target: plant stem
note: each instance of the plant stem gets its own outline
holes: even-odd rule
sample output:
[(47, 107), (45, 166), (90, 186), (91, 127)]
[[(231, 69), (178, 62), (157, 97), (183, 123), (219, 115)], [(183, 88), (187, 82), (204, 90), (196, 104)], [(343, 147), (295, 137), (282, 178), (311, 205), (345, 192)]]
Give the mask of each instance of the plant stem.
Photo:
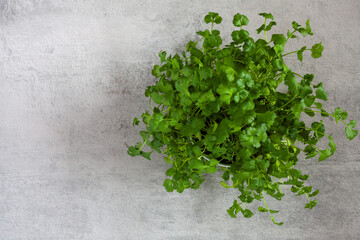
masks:
[[(347, 123), (340, 119), (337, 119), (346, 125), (349, 125)], [(336, 118), (336, 116), (332, 114), (328, 113), (327, 112), (328, 115), (333, 117)], [(312, 111), (318, 113), (322, 113), (324, 112), (316, 111)], [(314, 108), (316, 107), (312, 107), (310, 108)]]
[(265, 20), (264, 27), (265, 25), (264, 30), (265, 40), (267, 43), (267, 37), (265, 27), (266, 29), (266, 17)]
[(287, 42), (296, 31), (295, 29), (294, 31), (290, 33), (290, 34), (286, 40), (285, 45)]
[(319, 133), (327, 137), (329, 137), (329, 135), (323, 133), (311, 128), (305, 127), (299, 127), (299, 128), (311, 130), (315, 132)]
[(270, 211), (270, 209), (267, 203), (263, 194), (261, 194), (262, 196), (263, 201), (267, 209), (271, 216), (272, 221), (274, 219), (273, 215)]
[(282, 106), (277, 108), (278, 109), (273, 110), (276, 111), (284, 107), (294, 100), (298, 95), (294, 95), (294, 97), (288, 102)]
[(151, 111), (153, 112), (151, 104), (151, 96), (149, 99), (149, 106)]
[(142, 145), (139, 149), (141, 151), (145, 145), (146, 143), (146, 141), (144, 141)]
[(296, 50), (298, 51), (293, 51), (282, 55), (282, 57), (286, 56), (290, 54), (296, 53), (300, 50)]
[(294, 74), (302, 78), (305, 78), (299, 74), (295, 72), (293, 72)]

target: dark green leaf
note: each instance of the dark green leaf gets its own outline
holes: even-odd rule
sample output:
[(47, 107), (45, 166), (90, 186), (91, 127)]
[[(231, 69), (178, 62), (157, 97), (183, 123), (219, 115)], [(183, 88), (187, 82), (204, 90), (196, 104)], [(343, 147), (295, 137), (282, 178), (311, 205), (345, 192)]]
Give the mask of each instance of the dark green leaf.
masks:
[(234, 42), (238, 43), (238, 44), (242, 43), (249, 38), (249, 34), (250, 35), (248, 31), (242, 29), (242, 30), (237, 31), (233, 31), (231, 35)]
[(166, 191), (171, 192), (173, 192), (174, 188), (173, 187), (173, 180), (167, 179), (166, 179), (163, 184), (164, 188), (165, 186)]
[(253, 212), (248, 209), (246, 209), (242, 211), (242, 213), (245, 218), (249, 218), (253, 216)]
[(134, 117), (133, 122), (132, 124), (134, 125), (132, 126), (139, 125), (140, 121), (139, 122), (138, 118)]
[(270, 13), (259, 13), (259, 15), (264, 17), (265, 19), (269, 19), (274, 20), (274, 18), (272, 14)]
[(248, 25), (249, 20), (248, 19), (246, 16), (239, 13), (235, 14), (237, 15), (234, 15), (233, 22), (234, 26), (239, 27), (243, 26)]
[(271, 38), (271, 41), (274, 42), (275, 45), (285, 45), (286, 41), (286, 39), (284, 35), (282, 34), (273, 34)]

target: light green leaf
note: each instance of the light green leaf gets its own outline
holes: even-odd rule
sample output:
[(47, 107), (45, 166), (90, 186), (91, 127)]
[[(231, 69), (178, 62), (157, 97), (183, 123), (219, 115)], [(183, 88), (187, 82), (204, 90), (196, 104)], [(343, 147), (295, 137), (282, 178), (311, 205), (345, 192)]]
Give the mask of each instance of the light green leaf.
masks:
[(319, 160), (320, 161), (322, 161), (326, 159), (332, 155), (332, 153), (330, 149), (327, 148), (323, 150), (319, 150), (319, 155), (320, 153)]
[(301, 86), (297, 80), (293, 72), (288, 72), (286, 75), (285, 79), (285, 83), (288, 87), (290, 92), (294, 95), (300, 94), (299, 93), (299, 89), (300, 91)]
[(328, 100), (326, 91), (325, 91), (323, 87), (319, 87), (318, 89), (317, 87), (316, 94), (316, 98), (326, 101)]
[(282, 34), (273, 34), (271, 38), (271, 41), (274, 42), (275, 45), (285, 45), (286, 41), (286, 39), (284, 35)]
[(312, 52), (311, 55), (313, 58), (318, 58), (322, 56), (322, 51), (323, 53), (324, 47), (322, 45), (321, 41), (320, 43), (316, 44), (312, 46), (311, 51)]
[(355, 120), (351, 120), (349, 124), (346, 126), (345, 131), (347, 138), (350, 140), (354, 139), (358, 134), (358, 130), (354, 130), (354, 128), (356, 124), (357, 121)]
[(157, 78), (161, 76), (160, 66), (159, 65), (155, 65), (153, 69), (152, 70), (152, 74)]
[(259, 212), (268, 212), (268, 209), (267, 209), (263, 207), (259, 206), (258, 209)]
[(306, 46), (302, 47), (297, 53), (297, 56), (301, 63), (303, 60), (303, 53), (306, 49)]

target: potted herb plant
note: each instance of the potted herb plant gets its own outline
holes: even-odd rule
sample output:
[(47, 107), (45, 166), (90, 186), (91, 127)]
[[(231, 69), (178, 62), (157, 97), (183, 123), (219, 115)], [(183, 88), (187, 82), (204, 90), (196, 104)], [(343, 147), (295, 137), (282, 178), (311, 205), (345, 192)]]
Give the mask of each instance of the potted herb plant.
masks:
[[(318, 202), (312, 198), (320, 192), (305, 184), (308, 176), (295, 168), (298, 161), (298, 154), (303, 151), (307, 159), (317, 157), (320, 162), (334, 154), (336, 147), (332, 135), (325, 132), (325, 127), (322, 120), (307, 124), (299, 118), (303, 112), (311, 117), (318, 115), (334, 118), (337, 123), (344, 124), (347, 138), (351, 140), (359, 133), (355, 128), (356, 120), (347, 121), (347, 112), (338, 107), (332, 112), (325, 111), (320, 101), (327, 101), (327, 94), (321, 83), (313, 83), (314, 75), (308, 73), (304, 75), (294, 72), (285, 62), (286, 55), (297, 54), (298, 60), (303, 61), (303, 54), (309, 52), (313, 58), (321, 57), (323, 49), (322, 43), (315, 44), (310, 48), (305, 46), (296, 51), (286, 52), (285, 47), (292, 39), (313, 34), (308, 20), (304, 26), (292, 21), (292, 29), (285, 35), (268, 33), (276, 24), (271, 13), (260, 13), (265, 22), (256, 30), (258, 34), (263, 33), (264, 39), (253, 39), (245, 28), (249, 21), (247, 17), (239, 13), (234, 16), (233, 23), (236, 28), (231, 35), (233, 41), (221, 48), (222, 42), (219, 30), (214, 29), (215, 24), (220, 24), (223, 20), (217, 13), (211, 12), (205, 16), (205, 22), (211, 25), (210, 29), (197, 32), (201, 40), (188, 42), (181, 56), (177, 54), (168, 56), (164, 50), (159, 53), (161, 64), (153, 67), (152, 74), (158, 79), (155, 84), (146, 88), (145, 96), (149, 98), (150, 109), (140, 116), (147, 129), (140, 132), (142, 141), (128, 148), (128, 154), (132, 156), (141, 156), (150, 160), (150, 156), (153, 151), (164, 154), (164, 160), (172, 166), (165, 172), (168, 177), (163, 184), (167, 191), (171, 192), (175, 190), (180, 193), (188, 188), (197, 189), (205, 179), (206, 175), (220, 170), (223, 172), (221, 185), (226, 188), (237, 188), (240, 194), (228, 211), (230, 217), (235, 217), (240, 211), (246, 219), (254, 215), (248, 204), (255, 200), (263, 201), (263, 207), (258, 208), (258, 212), (268, 212), (272, 221), (276, 224), (283, 225), (274, 220), (273, 214), (277, 212), (269, 207), (264, 198), (266, 194), (280, 201), (284, 195), (281, 185), (291, 185), (291, 192), (300, 195), (305, 195), (308, 200), (304, 208), (312, 209)], [(277, 89), (282, 82), (288, 87), (288, 93), (281, 92)], [(320, 148), (318, 142), (323, 138), (327, 140), (328, 147)], [(134, 118), (133, 125), (139, 125), (139, 118)], [(144, 151), (146, 145), (152, 151)]]

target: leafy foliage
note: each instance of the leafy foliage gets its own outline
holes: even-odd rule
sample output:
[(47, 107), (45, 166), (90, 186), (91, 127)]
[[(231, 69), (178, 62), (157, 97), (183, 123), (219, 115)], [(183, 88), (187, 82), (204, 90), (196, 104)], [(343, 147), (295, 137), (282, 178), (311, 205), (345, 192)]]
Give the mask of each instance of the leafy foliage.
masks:
[[(139, 132), (143, 140), (127, 150), (130, 156), (142, 156), (148, 160), (153, 151), (164, 154), (164, 160), (172, 166), (165, 172), (168, 177), (163, 184), (166, 190), (170, 192), (175, 190), (180, 193), (189, 188), (197, 189), (205, 179), (206, 174), (217, 172), (219, 163), (227, 163), (229, 168), (221, 168), (223, 175), (222, 187), (235, 188), (241, 193), (228, 210), (230, 217), (235, 217), (241, 212), (244, 217), (248, 218), (255, 214), (246, 206), (254, 200), (263, 200), (265, 207), (259, 207), (257, 211), (269, 213), (272, 221), (280, 226), (284, 223), (275, 221), (273, 214), (279, 212), (270, 209), (265, 200), (264, 193), (280, 201), (284, 195), (281, 185), (291, 185), (291, 191), (297, 195), (305, 195), (309, 201), (304, 207), (312, 209), (318, 201), (309, 199), (319, 194), (319, 190), (314, 190), (304, 182), (310, 177), (295, 168), (299, 154), (302, 150), (308, 159), (318, 156), (320, 162), (335, 154), (336, 146), (332, 136), (325, 133), (325, 127), (322, 120), (313, 122), (308, 126), (300, 119), (302, 112), (312, 117), (319, 113), (321, 117), (332, 117), (337, 121), (346, 125), (345, 132), (348, 139), (352, 141), (359, 132), (355, 129), (356, 121), (345, 122), (349, 114), (340, 108), (336, 108), (333, 113), (327, 112), (317, 100), (328, 101), (327, 94), (321, 83), (313, 84), (314, 74), (301, 75), (293, 71), (285, 64), (284, 57), (290, 54), (297, 54), (298, 60), (303, 61), (303, 56), (308, 50), (314, 58), (320, 57), (324, 48), (320, 42), (309, 49), (305, 46), (294, 52), (284, 53), (287, 42), (299, 33), (303, 36), (313, 35), (309, 19), (304, 27), (294, 21), (287, 34), (273, 34), (268, 42), (267, 33), (276, 23), (271, 13), (261, 13), (265, 23), (257, 29), (258, 33), (264, 32), (264, 39), (254, 40), (245, 29), (249, 21), (247, 17), (238, 13), (233, 17), (233, 26), (241, 28), (232, 32), (232, 42), (221, 48), (222, 41), (219, 31), (214, 29), (214, 24), (222, 23), (222, 19), (217, 13), (211, 12), (204, 17), (205, 23), (211, 23), (211, 29), (197, 32), (201, 39), (195, 42), (189, 41), (181, 57), (176, 53), (173, 57), (162, 50), (159, 54), (161, 65), (155, 65), (151, 73), (159, 80), (155, 84), (146, 88), (145, 95), (157, 105), (141, 115), (140, 120), (134, 117), (133, 124), (138, 125), (141, 119), (147, 130)], [(322, 150), (316, 145), (324, 137), (328, 139), (328, 147)], [(276, 90), (283, 81), (288, 88), (288, 93), (282, 93)], [(153, 150), (148, 152), (142, 151), (146, 145)], [(295, 143), (304, 144), (304, 150)], [(202, 41), (202, 47), (197, 46)]]

